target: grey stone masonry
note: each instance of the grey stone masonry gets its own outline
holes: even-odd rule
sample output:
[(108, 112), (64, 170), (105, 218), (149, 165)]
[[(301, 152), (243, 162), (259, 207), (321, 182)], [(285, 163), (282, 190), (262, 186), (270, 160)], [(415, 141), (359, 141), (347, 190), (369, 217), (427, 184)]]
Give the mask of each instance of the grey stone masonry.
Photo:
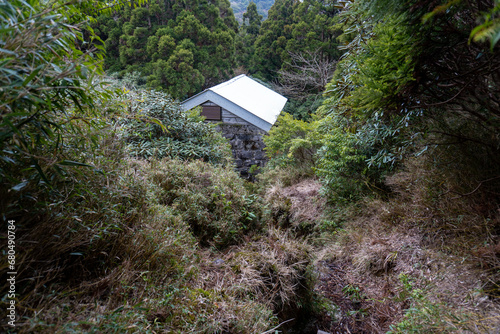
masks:
[[(222, 121), (217, 121), (218, 124), (217, 129), (221, 132), (223, 136), (229, 140), (232, 147), (233, 156), (236, 165), (236, 169), (242, 177), (253, 180), (253, 176), (250, 172), (250, 168), (254, 165), (259, 167), (263, 167), (267, 161), (264, 149), (265, 145), (262, 139), (266, 132), (235, 115), (225, 109), (222, 109)], [(202, 105), (216, 106), (215, 103), (207, 102)]]

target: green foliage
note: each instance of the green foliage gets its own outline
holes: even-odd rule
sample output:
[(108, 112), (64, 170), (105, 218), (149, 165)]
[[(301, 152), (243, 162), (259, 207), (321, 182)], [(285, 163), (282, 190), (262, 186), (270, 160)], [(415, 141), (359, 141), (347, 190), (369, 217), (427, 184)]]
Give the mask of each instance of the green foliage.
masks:
[(248, 8), (254, 4), (256, 13), (264, 19), (267, 19), (269, 9), (271, 8), (274, 3), (274, 0), (235, 0), (231, 2), (231, 8), (233, 9), (236, 20), (241, 23), (245, 23), (245, 13), (248, 13)]
[(123, 121), (122, 132), (122, 138), (128, 145), (130, 155), (145, 158), (155, 157), (160, 159), (165, 157), (176, 158), (185, 160), (200, 159), (214, 163), (227, 164), (232, 156), (228, 142), (212, 125), (208, 124), (198, 115), (183, 111), (179, 104), (175, 102), (166, 94), (161, 92), (144, 90), (128, 92), (130, 115)]
[(290, 98), (287, 102), (283, 110), (285, 112), (291, 115), (300, 120), (307, 121), (311, 121), (313, 115), (316, 111), (322, 104), (324, 100), (323, 96), (319, 94), (315, 95), (311, 95), (303, 99), (296, 99)]
[(417, 111), (407, 110), (405, 114), (392, 112), (401, 108), (400, 98), (402, 93), (414, 80), (413, 75), (415, 63), (414, 57), (418, 56), (418, 49), (414, 47), (415, 42), (404, 22), (403, 18), (389, 18), (385, 21), (374, 26), (371, 33), (371, 38), (365, 42), (358, 40), (353, 41), (343, 60), (339, 63), (333, 80), (327, 87), (326, 94), (327, 98), (322, 109), (336, 117), (344, 118), (350, 128), (344, 130), (353, 132), (357, 140), (356, 145), (371, 147), (371, 153), (364, 158), (369, 160), (369, 166), (392, 165), (402, 158), (406, 147), (398, 137), (406, 135), (406, 128)]
[[(403, 286), (396, 299), (409, 302), (410, 306), (405, 312), (404, 318), (400, 322), (395, 325), (391, 325), (388, 334), (409, 333), (454, 333), (465, 330), (473, 332), (479, 330), (476, 323), (475, 315), (468, 313), (464, 313), (459, 310), (453, 309), (444, 303), (432, 301), (425, 290), (414, 287), (413, 279), (405, 274), (400, 274), (399, 278)], [(484, 330), (485, 328), (479, 324), (480, 328)]]
[[(160, 59), (152, 64), (153, 70), (153, 74), (148, 77), (148, 85), (156, 88), (167, 87), (165, 90), (172, 96), (186, 97), (200, 90), (204, 82), (204, 77), (198, 70), (194, 68), (194, 57), (192, 51), (179, 46), (173, 52), (170, 56), (167, 61)], [(184, 40), (190, 49), (194, 48), (193, 44), (187, 40)], [(159, 49), (164, 45), (164, 35), (160, 40)]]
[(155, 0), (144, 6), (134, 8), (127, 6), (116, 10), (112, 17), (108, 15), (99, 15), (92, 26), (103, 40), (107, 54), (105, 65), (108, 72), (118, 72), (122, 74), (137, 71), (146, 77), (149, 88), (164, 90), (175, 98), (182, 99), (202, 89), (229, 77), (235, 64), (235, 51), (234, 41), (238, 28), (228, 1), (220, 0), (210, 3), (195, 0), (189, 3), (178, 1), (167, 2)]
[[(333, 60), (339, 58), (341, 54), (336, 39), (340, 33), (338, 26), (338, 10), (331, 1), (326, 0), (320, 1), (314, 1), (306, 0), (300, 2), (294, 10), (293, 15), (294, 23), (291, 28), (291, 37), (287, 42), (286, 49), (287, 53), (300, 51), (301, 52), (316, 52), (320, 54), (323, 59)], [(286, 56), (285, 60), (289, 60), (289, 56)], [(287, 69), (286, 65), (281, 68)]]
[[(19, 333), (60, 331), (93, 332), (126, 331), (132, 325), (140, 331), (173, 329), (184, 332), (194, 331), (210, 333), (230, 327), (242, 333), (262, 332), (276, 322), (268, 295), (274, 299), (281, 291), (288, 299), (296, 284), (303, 261), (299, 264), (291, 261), (281, 264), (278, 275), (286, 275), (288, 265), (294, 274), (279, 278), (281, 282), (290, 279), (292, 284), (276, 285), (256, 296), (253, 289), (265, 285), (262, 278), (243, 284), (221, 282), (224, 286), (215, 286), (208, 274), (213, 273), (213, 269), (203, 269), (212, 262), (208, 249), (200, 249), (199, 243), (223, 247), (236, 242), (259, 231), (262, 201), (245, 190), (243, 180), (231, 169), (221, 169), (199, 161), (188, 163), (177, 160), (151, 161), (123, 159), (123, 154), (114, 156), (109, 152), (121, 152), (120, 140), (115, 138), (100, 146), (106, 153), (94, 162), (104, 168), (107, 174), (93, 175), (89, 170), (82, 178), (81, 187), (85, 186), (85, 197), (74, 193), (73, 185), (64, 188), (66, 200), (50, 205), (56, 217), (37, 219), (36, 229), (18, 224), (19, 231), (29, 243), (19, 251), (19, 280), (16, 291), (21, 297), (19, 314), (27, 319)], [(295, 259), (295, 250), (286, 242), (287, 256), (279, 257), (277, 252), (260, 262), (270, 267), (267, 262)], [(238, 279), (230, 266), (221, 267), (227, 280)], [(42, 281), (28, 279), (33, 272), (44, 273)], [(80, 296), (86, 296), (93, 301), (82, 306)], [(274, 243), (283, 242), (284, 237), (272, 237)], [(42, 306), (47, 312), (36, 312)], [(232, 319), (229, 324), (225, 320), (228, 315)], [(255, 246), (253, 256), (259, 256)]]
[[(331, 116), (340, 128), (339, 135), (329, 139), (333, 142), (326, 142), (320, 155), (322, 165), (339, 157), (337, 153), (328, 158), (328, 151), (343, 152), (342, 147), (350, 146), (349, 153), (364, 158), (365, 162), (357, 160), (357, 170), (371, 176), (366, 182), (378, 186), (377, 182), (384, 173), (391, 170), (408, 155), (420, 155), (437, 143), (467, 145), (467, 141), (479, 143), (485, 148), (476, 152), (478, 160), (485, 154), (493, 158), (498, 150), (498, 141), (490, 135), (497, 132), (500, 123), (495, 109), (496, 103), (477, 97), (492, 94), (498, 88), (499, 76), (489, 70), (498, 63), (497, 58), (481, 44), (469, 44), (466, 38), (477, 25), (470, 16), (471, 10), (477, 18), (483, 15), (478, 10), (458, 1), (449, 1), (435, 8), (424, 5), (422, 1), (414, 1), (410, 4), (380, 0), (376, 1), (347, 1), (339, 4), (343, 9), (340, 19), (345, 32), (341, 38), (345, 43), (346, 52), (338, 65), (333, 79), (327, 87), (325, 94), (326, 99), (321, 109), (321, 114)], [(449, 14), (464, 18), (456, 22), (452, 31), (447, 28)], [(323, 178), (338, 167), (336, 161), (330, 166), (325, 165), (321, 171)], [(345, 134), (351, 141), (342, 143), (337, 138)], [(472, 93), (468, 88), (473, 81), (475, 86)]]
[(322, 61), (331, 62), (340, 56), (335, 39), (339, 33), (336, 24), (336, 17), (338, 10), (328, 1), (311, 1), (279, 0), (270, 8), (268, 19), (263, 22), (254, 46), (255, 51), (249, 65), (250, 72), (261, 78), (271, 81), (277, 78), (277, 71), (282, 70), (290, 70), (291, 53), (310, 53), (319, 54)]
[[(330, 94), (335, 94), (337, 98), (344, 97), (341, 106), (345, 108), (346, 112), (360, 118), (369, 118), (372, 113), (383, 109), (398, 109), (398, 95), (414, 80), (413, 73), (415, 64), (414, 57), (418, 56), (418, 50), (415, 45), (415, 40), (412, 36), (410, 31), (405, 27), (403, 18), (391, 18), (374, 26), (370, 40), (363, 47), (361, 52), (347, 55), (345, 59), (339, 65), (340, 70), (336, 74), (336, 78), (327, 89)], [(343, 90), (346, 81), (350, 81), (350, 92)]]
[[(470, 31), (469, 44), (471, 41), (480, 42), (490, 41), (490, 50), (492, 51), (500, 39), (500, 1), (494, 0), (494, 4), (492, 2), (481, 4), (483, 13), (479, 13), (477, 21), (482, 23)], [(448, 12), (461, 3), (461, 0), (448, 0), (447, 2), (434, 8), (433, 10), (425, 14), (422, 18), (423, 23), (427, 23), (437, 16), (444, 13)], [(485, 7), (490, 7), (492, 8), (485, 12)]]
[(469, 40), (473, 40), (477, 42), (481, 42), (486, 40), (490, 40), (490, 48), (493, 52), (494, 47), (500, 40), (500, 0), (495, 0), (494, 6), (489, 12), (485, 13), (482, 20), (484, 22), (472, 30), (470, 36)]
[[(269, 158), (266, 166), (263, 170), (257, 177), (264, 192), (269, 191), (269, 185), (290, 186), (295, 184), (304, 179), (314, 177), (314, 168), (317, 162), (317, 151), (321, 144), (321, 140), (319, 132), (317, 131), (318, 121), (314, 120), (310, 122), (294, 119), (294, 117), (286, 112), (282, 112), (278, 118), (277, 122), (271, 129), (268, 135), (263, 137), (266, 153)], [(286, 220), (289, 218), (287, 213), (289, 208), (280, 208), (276, 211), (281, 212), (277, 215)]]
[(203, 245), (210, 245), (220, 248), (236, 243), (249, 233), (258, 230), (261, 226), (261, 219), (262, 213), (261, 208), (263, 204), (259, 198), (251, 194), (245, 189), (244, 182), (231, 167), (216, 167), (202, 163), (198, 160), (190, 163), (186, 163), (174, 160), (166, 160), (159, 164), (152, 165), (151, 180), (161, 187), (160, 203), (173, 206), (176, 213), (182, 216), (185, 221), (189, 223), (194, 234)]
[(247, 67), (254, 52), (254, 44), (259, 32), (261, 26), (262, 16), (258, 14), (256, 6), (254, 2), (250, 2), (243, 16), (243, 23), (236, 40), (236, 50), (237, 62), (240, 66)]
[(283, 61), (283, 57), (285, 52), (286, 42), (289, 37), (289, 31), (285, 30), (285, 26), (290, 26), (293, 22), (292, 15), (296, 0), (277, 0), (273, 5), (269, 11), (268, 19), (263, 22), (258, 36), (254, 45), (255, 51), (249, 64), (250, 72), (258, 77), (265, 79), (270, 80), (274, 77), (276, 72), (280, 69)]
[(316, 174), (320, 177), (324, 187), (324, 191), (328, 199), (337, 202), (353, 201), (359, 199), (366, 189), (366, 183), (368, 182), (366, 166), (364, 162), (365, 158), (364, 152), (357, 144), (356, 138), (354, 134), (344, 130), (341, 120), (335, 118), (331, 116), (320, 121), (318, 132), (323, 134), (322, 145), (318, 152), (318, 158), (316, 170)]
[[(77, 24), (77, 18), (86, 16), (76, 6), (45, 8), (36, 2), (0, 2), (1, 34), (1, 91), (2, 179), (0, 205), (5, 218), (16, 219), (17, 265), (16, 288), (18, 317), (24, 321), (17, 329), (20, 333), (158, 331), (260, 333), (278, 324), (274, 314), (291, 303), (303, 280), (304, 268), (310, 259), (307, 247), (290, 239), (281, 231), (257, 241), (250, 239), (262, 229), (263, 201), (245, 188), (245, 183), (230, 167), (218, 168), (201, 161), (224, 162), (231, 156), (227, 142), (197, 115), (186, 114), (164, 93), (136, 89), (147, 82), (140, 67), (127, 62), (146, 59), (142, 48), (168, 55), (183, 74), (199, 61), (192, 39), (204, 31), (188, 14), (173, 23), (167, 22), (149, 38), (149, 19), (162, 19), (160, 3), (138, 8), (124, 6), (119, 10), (128, 21), (122, 27), (100, 17), (96, 29), (97, 34), (109, 34), (102, 45), (130, 67), (123, 84), (135, 91), (118, 96), (112, 95), (115, 85), (101, 84), (97, 77), (102, 71), (91, 56), (93, 50), (81, 51), (77, 45), (90, 45), (83, 37), (84, 26)], [(249, 250), (241, 249), (240, 259), (247, 260), (248, 270), (237, 271), (237, 260), (224, 268), (221, 284), (210, 277), (215, 271), (201, 268), (212, 264), (210, 250), (199, 248), (210, 245), (221, 249), (247, 238)], [(214, 37), (222, 44), (205, 52), (223, 58), (232, 34), (221, 30)], [(201, 9), (205, 19), (217, 18), (214, 7)], [(171, 159), (156, 160), (155, 156), (180, 157), (184, 159), (200, 159), (190, 163)], [(267, 277), (249, 276), (262, 268)], [(131, 160), (130, 152), (150, 160)], [(175, 11), (188, 4), (177, 3), (168, 9)], [(75, 173), (69, 168), (94, 166)], [(146, 64), (146, 70), (155, 71), (154, 65)], [(183, 87), (176, 87), (177, 92), (186, 93)], [(153, 63), (164, 59), (158, 54)], [(167, 80), (172, 73), (161, 73)], [(114, 131), (109, 124), (121, 126)], [(84, 33), (93, 38), (91, 29)]]
[[(261, 24), (262, 19), (262, 15), (258, 14), (256, 4), (252, 1), (251, 1), (248, 6), (245, 13), (243, 15), (243, 26), (247, 34), (253, 35), (257, 35), (259, 31)], [(248, 24), (247, 22), (248, 19)]]
[(314, 165), (314, 159), (318, 144), (318, 139), (314, 137), (316, 127), (318, 123), (312, 122), (309, 123), (301, 120), (294, 119), (293, 116), (287, 113), (282, 113), (279, 117), (275, 126), (269, 131), (269, 135), (263, 138), (266, 148), (265, 148), (267, 156), (272, 159), (269, 163), (274, 166), (297, 165), (301, 164)]
[(40, 1), (10, 1), (0, 3), (0, 20), (2, 27), (0, 31), (0, 73), (0, 110), (1, 114), (0, 129), (0, 186), (3, 192), (12, 192), (2, 203), (5, 213), (14, 212), (23, 206), (43, 208), (45, 204), (62, 194), (60, 190), (68, 182), (76, 182), (75, 188), (80, 189), (78, 173), (82, 173), (82, 168), (89, 167), (102, 137), (101, 130), (108, 125), (108, 116), (116, 112), (116, 106), (109, 101), (115, 96), (115, 91), (105, 88), (100, 80), (99, 52), (94, 49), (83, 51), (78, 47), (97, 37), (90, 31), (84, 35), (85, 24), (76, 20), (85, 16), (80, 9), (89, 3), (54, 3), (50, 6)]

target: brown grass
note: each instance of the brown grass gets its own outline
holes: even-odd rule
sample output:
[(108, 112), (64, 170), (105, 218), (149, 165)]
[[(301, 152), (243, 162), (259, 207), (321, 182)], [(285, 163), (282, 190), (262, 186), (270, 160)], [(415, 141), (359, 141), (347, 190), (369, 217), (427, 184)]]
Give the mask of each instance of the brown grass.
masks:
[[(405, 169), (386, 180), (396, 195), (388, 201), (370, 199), (358, 204), (356, 209), (330, 210), (335, 217), (327, 217), (325, 200), (320, 197), (318, 181), (305, 178), (290, 186), (275, 181), (265, 196), (267, 207), (258, 199), (241, 199), (239, 195), (251, 195), (243, 183), (230, 169), (219, 170), (201, 163), (127, 161), (120, 174), (108, 180), (96, 179), (105, 195), (87, 198), (84, 206), (69, 200), (56, 209), (81, 229), (69, 233), (60, 220), (46, 219), (19, 237), (23, 280), (19, 311), (25, 317), (19, 324), (19, 333), (88, 332), (255, 333), (262, 333), (293, 318), (299, 319), (278, 328), (285, 332), (315, 333), (319, 329), (332, 333), (450, 333), (496, 333), (500, 329), (498, 224), (500, 220), (497, 204), (483, 201), (486, 195), (482, 191), (457, 198), (457, 192), (466, 193), (466, 187), (424, 159), (410, 161)], [(219, 229), (195, 233), (193, 227), (207, 228), (201, 220), (194, 222), (200, 212)], [(119, 223), (119, 229), (93, 237), (106, 226), (105, 222)], [(98, 210), (117, 204), (124, 211), (119, 215)], [(241, 208), (255, 212), (256, 221), (242, 219)], [(326, 221), (342, 222), (326, 232), (321, 225)], [(86, 226), (73, 217), (98, 223)], [(246, 232), (247, 222), (255, 226)], [(227, 242), (219, 242), (225, 232)], [(267, 227), (259, 225), (266, 218)], [(219, 217), (210, 216), (217, 210)]]
[[(17, 313), (24, 317), (18, 322), (17, 333), (111, 332), (238, 333), (261, 333), (280, 324), (275, 314), (299, 307), (297, 296), (305, 291), (307, 283), (306, 272), (311, 259), (310, 249), (305, 242), (295, 239), (285, 230), (274, 227), (264, 230), (259, 227), (238, 236), (229, 248), (202, 247), (189, 219), (198, 212), (221, 209), (221, 219), (226, 219), (227, 230), (222, 230), (218, 233), (235, 233), (231, 229), (241, 223), (251, 227), (252, 220), (230, 221), (235, 217), (240, 220), (242, 208), (255, 211), (255, 219), (261, 219), (257, 207), (260, 202), (243, 189), (243, 181), (230, 169), (217, 169), (199, 162), (189, 163), (174, 161), (150, 163), (136, 160), (125, 161), (119, 176), (104, 182), (102, 197), (88, 199), (96, 212), (102, 213), (98, 209), (119, 201), (116, 206), (131, 201), (122, 217), (126, 218), (114, 233), (103, 234), (103, 238), (92, 241), (92, 234), (110, 221), (94, 213), (89, 218), (101, 217), (104, 224), (65, 234), (67, 220), (57, 223), (47, 218), (19, 240), (25, 247), (24, 276), (29, 283), (22, 292)], [(191, 193), (198, 206), (186, 213), (176, 201), (179, 197), (189, 204)], [(86, 208), (66, 205), (58, 208), (67, 215), (69, 209)], [(206, 188), (207, 198), (201, 198), (205, 193), (197, 190), (202, 186)], [(111, 190), (122, 196), (110, 199)], [(211, 193), (210, 186), (219, 191)], [(69, 252), (80, 253), (68, 257)], [(248, 194), (246, 199), (236, 197)], [(37, 276), (32, 275), (34, 270), (38, 270)], [(54, 233), (65, 238), (53, 237)], [(215, 205), (211, 209), (203, 205)]]

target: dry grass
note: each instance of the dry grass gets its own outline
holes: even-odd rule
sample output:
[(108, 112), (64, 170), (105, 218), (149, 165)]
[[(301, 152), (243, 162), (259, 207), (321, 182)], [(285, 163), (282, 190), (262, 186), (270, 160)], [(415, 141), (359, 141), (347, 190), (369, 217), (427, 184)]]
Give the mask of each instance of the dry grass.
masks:
[(279, 183), (275, 184), (266, 191), (265, 198), (266, 202), (270, 204), (271, 214), (271, 219), (275, 225), (284, 227), (293, 232), (295, 236), (300, 236), (309, 235), (319, 228), (320, 222), (324, 219), (326, 203), (325, 199), (319, 195), (321, 185), (317, 180), (311, 179), (305, 179), (293, 185), (284, 187)]
[[(275, 182), (265, 196), (265, 203), (252, 195), (236, 174), (227, 169), (217, 169), (202, 163), (126, 161), (118, 175), (92, 180), (103, 190), (82, 202), (69, 200), (56, 208), (63, 214), (61, 220), (45, 219), (19, 238), (23, 276), (19, 312), (24, 318), (19, 323), (19, 333), (88, 333), (134, 332), (201, 333), (262, 333), (292, 318), (302, 318), (279, 327), (284, 332), (314, 333), (319, 329), (334, 333), (494, 333), (500, 329), (498, 224), (500, 213), (494, 203), (482, 203), (485, 195), (480, 192), (458, 198), (454, 192), (462, 191), (452, 178), (422, 159), (407, 164), (407, 169), (389, 178), (388, 183), (397, 195), (389, 201), (367, 200), (351, 210), (336, 210), (329, 231), (322, 226), (331, 219), (325, 215), (326, 204), (319, 194), (320, 185), (315, 180), (303, 179), (292, 185)], [(70, 232), (61, 221), (72, 221), (77, 228)], [(115, 225), (120, 228), (104, 230)]]
[(388, 178), (388, 184), (397, 192), (397, 197), (387, 202), (373, 199), (362, 204), (363, 210), (353, 216), (327, 247), (322, 248), (315, 262), (320, 273), (316, 289), (339, 308), (333, 317), (323, 316), (322, 329), (329, 331), (348, 331), (352, 333), (384, 333), (389, 330), (395, 333), (497, 333), (500, 328), (500, 307), (498, 296), (499, 268), (498, 237), (495, 231), (499, 217), (494, 204), (480, 202), (483, 195), (459, 197), (443, 189), (458, 189), (454, 179), (435, 169), (424, 159), (409, 162), (406, 170)]
[[(496, 300), (490, 298), (484, 290), (482, 281), (488, 274), (478, 268), (471, 259), (449, 255), (427, 245), (417, 229), (402, 232), (398, 229), (388, 230), (383, 222), (374, 220), (370, 222), (371, 229), (361, 219), (346, 229), (340, 244), (336, 244), (324, 249), (318, 257), (317, 266), (326, 275), (336, 279), (319, 279), (318, 289), (341, 309), (341, 314), (326, 324), (325, 330), (338, 330), (343, 328), (353, 333), (384, 333), (404, 319), (405, 310), (412, 306), (419, 312), (413, 318), (414, 322), (404, 328), (416, 333), (439, 332), (457, 332), (494, 333), (499, 323), (500, 308)], [(345, 287), (357, 287), (360, 296), (358, 305), (353, 305), (352, 300), (346, 292)], [(411, 277), (411, 287), (403, 285), (401, 277)], [(356, 311), (362, 308), (366, 313), (361, 317)], [(421, 296), (416, 296), (416, 291), (421, 291)], [(381, 227), (378, 232), (376, 226)]]
[(233, 247), (220, 254), (208, 252), (204, 253), (204, 264), (200, 268), (203, 273), (199, 288), (212, 290), (231, 295), (237, 298), (245, 298), (249, 296), (276, 311), (294, 302), (294, 298), (304, 283), (306, 269), (310, 261), (309, 247), (303, 242), (291, 238), (287, 232), (279, 229), (271, 228), (266, 235), (261, 236), (255, 240), (249, 240), (242, 245)]
[(265, 167), (262, 173), (257, 174), (256, 178), (262, 187), (262, 191), (265, 192), (273, 185), (277, 185), (280, 187), (287, 187), (295, 185), (302, 181), (307, 180), (314, 179), (315, 177), (314, 171), (311, 164), (305, 163), (301, 163), (289, 166), (271, 167)]
[[(299, 308), (297, 296), (307, 290), (307, 269), (311, 259), (310, 249), (304, 242), (294, 239), (287, 231), (274, 227), (264, 230), (255, 227), (252, 221), (261, 219), (261, 213), (257, 211), (259, 199), (251, 196), (243, 187), (243, 181), (230, 169), (218, 169), (200, 162), (188, 163), (176, 161), (150, 163), (128, 159), (112, 180), (95, 180), (105, 184), (99, 196), (88, 199), (95, 208), (88, 218), (101, 217), (102, 224), (64, 234), (65, 224), (46, 219), (18, 240), (25, 246), (24, 276), (29, 283), (21, 293), (18, 311), (21, 316), (16, 329), (18, 333), (106, 333), (125, 332), (148, 333), (158, 332), (181, 333), (261, 333), (280, 324), (276, 314), (294, 308)], [(230, 247), (203, 247), (190, 219), (198, 212), (205, 212), (221, 210), (219, 219), (227, 220), (214, 236), (237, 232)], [(116, 203), (107, 198), (114, 192), (122, 196), (112, 199), (127, 205), (117, 207), (123, 210), (123, 220), (116, 229), (92, 241), (92, 236), (109, 222), (99, 209)], [(69, 206), (58, 208), (67, 215), (69, 209), (90, 211), (83, 206)], [(242, 208), (256, 215), (250, 219), (244, 219)], [(245, 234), (238, 232), (239, 223), (248, 227)], [(182, 208), (192, 200), (195, 205), (188, 211)], [(54, 233), (65, 238), (53, 237)], [(35, 277), (32, 270), (39, 270)], [(207, 198), (199, 197), (206, 193)]]

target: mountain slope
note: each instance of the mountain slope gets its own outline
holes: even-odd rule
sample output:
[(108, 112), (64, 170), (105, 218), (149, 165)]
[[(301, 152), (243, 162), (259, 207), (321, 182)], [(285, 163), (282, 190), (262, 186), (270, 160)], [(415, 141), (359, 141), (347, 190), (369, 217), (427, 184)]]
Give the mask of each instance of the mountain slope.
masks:
[[(243, 20), (243, 14), (246, 10), (251, 0), (234, 0), (230, 1), (233, 11), (237, 21), (241, 23)], [(269, 10), (274, 3), (274, 0), (256, 0), (252, 1), (257, 5), (258, 14), (262, 15), (264, 20), (267, 18)]]

